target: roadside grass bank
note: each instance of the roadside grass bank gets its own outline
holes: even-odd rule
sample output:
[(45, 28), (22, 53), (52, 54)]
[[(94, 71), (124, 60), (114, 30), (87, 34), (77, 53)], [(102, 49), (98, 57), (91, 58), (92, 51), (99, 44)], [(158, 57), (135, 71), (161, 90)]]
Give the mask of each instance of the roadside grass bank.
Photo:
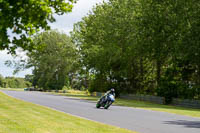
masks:
[[(199, 117), (200, 119), (200, 109), (198, 109), (188, 108), (175, 106), (167, 105), (154, 104), (154, 103), (140, 101), (132, 100), (123, 99), (117, 98), (115, 102), (114, 101), (114, 105), (125, 106), (129, 107), (140, 108), (149, 110), (165, 112), (181, 115), (189, 116), (194, 117)], [(91, 96), (86, 93), (88, 92), (80, 91), (67, 91), (67, 93), (54, 93), (52, 94), (56, 94), (70, 97), (75, 98), (87, 100), (97, 101), (99, 98), (100, 97)]]
[(0, 90), (4, 90), (15, 91), (24, 91), (24, 88), (0, 88)]
[(91, 121), (76, 117), (57, 111), (45, 107), (30, 103), (19, 100), (11, 97), (1, 92), (0, 93), (0, 133), (136, 133), (131, 131), (124, 129)]

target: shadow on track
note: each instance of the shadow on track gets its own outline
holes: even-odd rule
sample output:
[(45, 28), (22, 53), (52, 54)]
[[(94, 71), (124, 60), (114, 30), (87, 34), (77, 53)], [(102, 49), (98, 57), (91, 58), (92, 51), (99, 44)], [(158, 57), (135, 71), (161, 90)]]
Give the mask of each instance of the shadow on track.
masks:
[(200, 121), (192, 121), (182, 120), (178, 120), (176, 121), (166, 121), (163, 123), (168, 124), (179, 125), (184, 126), (188, 128), (200, 128)]

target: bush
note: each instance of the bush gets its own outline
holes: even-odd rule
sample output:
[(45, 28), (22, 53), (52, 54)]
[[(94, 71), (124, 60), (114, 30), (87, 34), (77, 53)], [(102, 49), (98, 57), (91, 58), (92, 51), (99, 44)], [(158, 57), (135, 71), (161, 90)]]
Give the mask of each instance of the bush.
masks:
[(29, 82), (27, 80), (26, 82), (24, 78), (20, 78), (10, 77), (6, 77), (4, 80), (4, 87), (7, 88), (23, 88), (30, 87), (33, 85)]
[(62, 90), (72, 90), (72, 88), (71, 87), (63, 86)]
[(160, 82), (158, 89), (157, 87), (157, 92), (158, 96), (164, 97), (165, 99), (165, 104), (170, 104), (172, 101), (172, 99), (177, 97), (177, 92), (178, 86), (176, 82), (174, 81), (169, 81), (165, 79), (162, 79)]

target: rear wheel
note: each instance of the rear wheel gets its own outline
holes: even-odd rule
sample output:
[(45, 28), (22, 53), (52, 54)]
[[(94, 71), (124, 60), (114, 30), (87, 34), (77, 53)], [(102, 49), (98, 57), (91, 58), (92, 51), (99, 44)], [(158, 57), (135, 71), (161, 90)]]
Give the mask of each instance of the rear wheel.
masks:
[(109, 105), (106, 104), (104, 107), (104, 109), (108, 109)]
[(108, 109), (112, 103), (110, 100), (109, 103), (108, 101), (104, 107), (104, 109)]
[(110, 105), (108, 102), (104, 107), (104, 109), (108, 109)]

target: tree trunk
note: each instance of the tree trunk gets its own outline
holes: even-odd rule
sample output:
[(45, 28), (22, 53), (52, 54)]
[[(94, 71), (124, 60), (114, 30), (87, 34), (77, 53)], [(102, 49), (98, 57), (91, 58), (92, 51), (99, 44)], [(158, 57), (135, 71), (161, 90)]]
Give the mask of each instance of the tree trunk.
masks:
[(156, 82), (157, 88), (159, 86), (161, 74), (161, 62), (162, 61), (158, 60), (156, 62), (157, 73), (156, 71)]
[(144, 69), (143, 62), (143, 58), (141, 58), (140, 61), (140, 88), (139, 86), (140, 90), (139, 89), (140, 92), (141, 94), (144, 84), (143, 86), (144, 74)]

